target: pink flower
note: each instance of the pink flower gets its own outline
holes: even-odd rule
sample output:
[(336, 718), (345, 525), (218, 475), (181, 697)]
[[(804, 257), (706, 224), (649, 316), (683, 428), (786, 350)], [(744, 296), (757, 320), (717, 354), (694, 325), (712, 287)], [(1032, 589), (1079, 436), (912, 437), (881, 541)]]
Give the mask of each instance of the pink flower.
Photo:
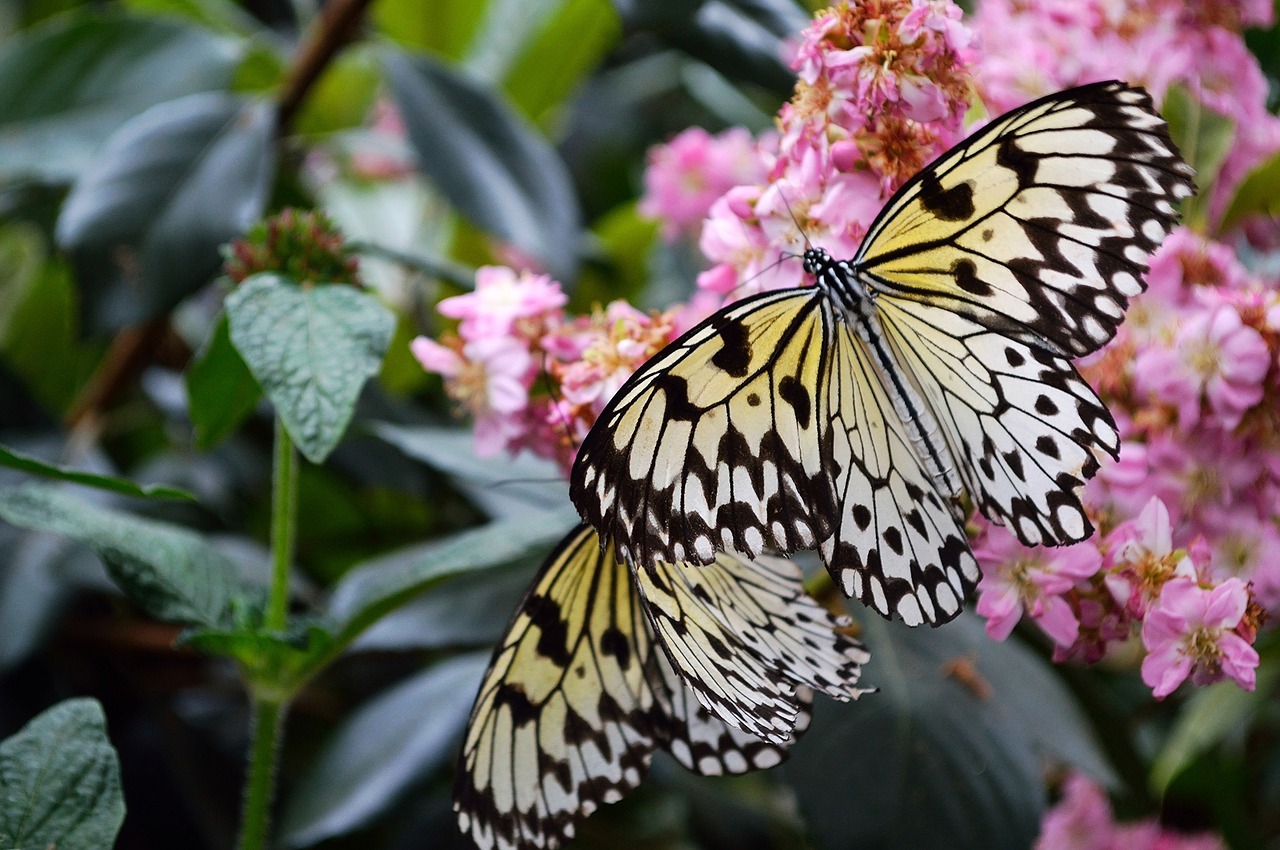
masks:
[(1071, 774), (1064, 783), (1062, 799), (1044, 814), (1040, 835), (1035, 845), (1035, 850), (1107, 850), (1111, 847), (1115, 828), (1111, 805), (1101, 788), (1081, 774)]
[(1230, 678), (1247, 690), (1253, 690), (1259, 658), (1257, 651), (1235, 631), (1245, 617), (1249, 599), (1247, 587), (1238, 579), (1230, 579), (1213, 588), (1204, 588), (1193, 577), (1178, 576), (1167, 582), (1153, 605), (1148, 610), (1142, 627), (1142, 638), (1148, 652), (1141, 669), (1143, 679), (1158, 700), (1166, 697), (1189, 677), (1198, 686)]
[(459, 330), (464, 339), (501, 336), (511, 333), (516, 322), (521, 319), (537, 317), (549, 311), (560, 310), (567, 302), (567, 298), (558, 284), (548, 276), (516, 271), (506, 266), (485, 266), (477, 269), (475, 290), (471, 293), (444, 299), (437, 306), (442, 315), (461, 320)]
[(1224, 427), (1231, 429), (1238, 425), (1245, 411), (1261, 399), (1263, 391), (1261, 382), (1269, 367), (1271, 357), (1265, 341), (1257, 331), (1243, 324), (1239, 314), (1231, 305), (1222, 304), (1208, 309), (1192, 310), (1182, 320), (1170, 347), (1152, 347), (1140, 353), (1134, 365), (1135, 386), (1141, 392), (1177, 408), (1181, 425), (1188, 427), (1199, 421), (1202, 396)]
[(661, 221), (664, 238), (671, 240), (683, 233), (694, 233), (708, 213), (713, 202), (734, 186), (758, 182), (764, 179), (768, 164), (755, 140), (745, 128), (732, 128), (714, 137), (698, 126), (680, 133), (665, 145), (651, 149), (645, 176), (645, 193), (638, 205), (639, 213)]
[(1074, 644), (1079, 631), (1079, 619), (1063, 595), (1081, 581), (1091, 578), (1102, 567), (1102, 557), (1096, 546), (1088, 542), (1051, 550), (1025, 548), (1003, 527), (990, 526), (975, 553), (983, 570), (983, 577), (979, 586), (978, 613), (987, 618), (986, 631), (994, 640), (1005, 640), (1025, 611), (1060, 647)]

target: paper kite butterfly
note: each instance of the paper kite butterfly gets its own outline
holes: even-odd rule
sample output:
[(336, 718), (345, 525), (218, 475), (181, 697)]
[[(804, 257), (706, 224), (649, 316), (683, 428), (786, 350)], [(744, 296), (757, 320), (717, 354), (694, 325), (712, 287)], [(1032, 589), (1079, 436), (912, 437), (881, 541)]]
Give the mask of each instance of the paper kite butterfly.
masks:
[(903, 185), (873, 222), (856, 256), (845, 262), (813, 247), (802, 258), (817, 286), (762, 293), (731, 305), (702, 322), (647, 362), (614, 396), (583, 443), (571, 475), (571, 497), (583, 518), (628, 559), (649, 567), (665, 562), (710, 563), (721, 550), (755, 555), (815, 547), (844, 593), (909, 624), (946, 622), (958, 613), (980, 574), (964, 529), (964, 497), (1027, 544), (1062, 545), (1085, 539), (1093, 532), (1077, 491), (1120, 446), (1112, 416), (1070, 362), (1112, 340), (1131, 299), (1143, 290), (1148, 258), (1177, 221), (1176, 203), (1194, 192), (1193, 180), (1145, 90), (1107, 81), (1049, 95), (994, 120)]

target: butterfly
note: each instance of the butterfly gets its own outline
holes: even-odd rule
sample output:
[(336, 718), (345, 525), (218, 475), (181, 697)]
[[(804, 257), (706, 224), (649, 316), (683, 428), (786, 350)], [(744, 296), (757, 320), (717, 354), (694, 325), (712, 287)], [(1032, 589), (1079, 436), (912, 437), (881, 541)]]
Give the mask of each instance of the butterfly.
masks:
[(663, 748), (685, 767), (702, 775), (733, 774), (775, 766), (785, 758), (787, 748), (808, 725), (813, 688), (847, 701), (865, 692), (855, 686), (868, 654), (859, 642), (835, 630), (848, 622), (829, 613), (804, 593), (799, 569), (789, 560), (765, 557), (752, 564), (724, 554), (702, 569), (668, 565), (631, 569), (586, 526), (579, 526), (558, 545), (539, 571), (495, 651), (467, 727), (453, 794), (459, 826), (481, 848), (556, 847), (573, 835), (575, 822), (605, 803), (615, 802), (641, 782), (656, 748)]
[(651, 358), (619, 389), (585, 439), (571, 473), (571, 498), (586, 521), (636, 563), (709, 562), (725, 549), (746, 554), (816, 548), (844, 593), (910, 625), (945, 623), (957, 614), (980, 575), (964, 528), (966, 496), (990, 520), (1008, 526), (1024, 544), (1063, 545), (1087, 538), (1093, 530), (1077, 491), (1097, 471), (1102, 455), (1117, 456), (1120, 435), (1107, 409), (1070, 361), (1098, 349), (1114, 336), (1131, 298), (1143, 291), (1147, 260), (1176, 222), (1175, 202), (1194, 192), (1193, 179), (1145, 91), (1113, 80), (1052, 94), (997, 118), (904, 184), (880, 212), (853, 259), (840, 262), (819, 248), (806, 249), (802, 260), (817, 286), (765, 292), (716, 312)]

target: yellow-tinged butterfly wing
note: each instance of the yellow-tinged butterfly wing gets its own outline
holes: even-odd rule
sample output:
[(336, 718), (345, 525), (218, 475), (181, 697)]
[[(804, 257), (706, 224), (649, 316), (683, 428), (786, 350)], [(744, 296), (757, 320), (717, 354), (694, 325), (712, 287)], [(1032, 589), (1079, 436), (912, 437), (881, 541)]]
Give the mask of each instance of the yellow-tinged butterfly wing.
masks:
[[(664, 747), (689, 768), (705, 774), (732, 773), (773, 766), (783, 759), (786, 750), (729, 726), (709, 713), (675, 673), (654, 639), (628, 568), (601, 547), (598, 536), (586, 526), (571, 532), (544, 564), (498, 646), (475, 703), (464, 741), (453, 796), (460, 827), (482, 848), (554, 848), (573, 834), (575, 822), (603, 804), (616, 801), (642, 781), (656, 747)], [(800, 693), (798, 728), (807, 724), (808, 694)]]
[(1068, 360), (992, 331), (966, 317), (927, 304), (886, 299), (881, 302), (881, 323), (898, 359), (917, 380), (935, 416), (967, 490), (985, 515), (1006, 526), (1028, 545), (1062, 545), (1086, 539), (1094, 531), (1078, 495), (1079, 488), (1096, 473), (1101, 454), (1118, 456), (1119, 434), (1108, 410)]
[(633, 568), (646, 612), (673, 666), (700, 700), (719, 718), (760, 738), (780, 744), (789, 742), (805, 704), (796, 692), (813, 688), (844, 702), (866, 691), (857, 687), (861, 667), (870, 657), (861, 643), (834, 630), (850, 624), (849, 617), (838, 618), (816, 603), (803, 589), (801, 570), (794, 562), (764, 555), (751, 562), (723, 552), (706, 567), (657, 566)]
[(1004, 115), (945, 154), (901, 188), (877, 218), (854, 261), (865, 283), (885, 297), (912, 299), (945, 307), (1025, 344), (1072, 358), (1094, 351), (1113, 337), (1131, 298), (1143, 290), (1147, 259), (1176, 223), (1175, 203), (1194, 192), (1191, 169), (1183, 162), (1147, 92), (1110, 81), (1055, 93)]
[(979, 577), (979, 569), (970, 548), (964, 527), (947, 495), (942, 493), (922, 462), (863, 341), (847, 326), (840, 323), (834, 337), (821, 415), (829, 424), (830, 475), (837, 484), (837, 526), (819, 550), (830, 572), (843, 591), (887, 617), (899, 616), (907, 625), (940, 624), (956, 617)]
[(833, 488), (820, 454), (820, 435), (825, 425), (818, 415), (816, 395), (826, 356), (828, 328), (821, 315), (822, 293), (809, 289), (764, 293), (740, 302), (700, 323), (641, 367), (612, 399), (581, 446), (571, 477), (571, 498), (585, 520), (618, 546), (624, 558), (635, 563), (711, 562), (718, 550), (732, 550), (754, 558), (768, 547), (783, 553), (816, 546), (829, 531)]

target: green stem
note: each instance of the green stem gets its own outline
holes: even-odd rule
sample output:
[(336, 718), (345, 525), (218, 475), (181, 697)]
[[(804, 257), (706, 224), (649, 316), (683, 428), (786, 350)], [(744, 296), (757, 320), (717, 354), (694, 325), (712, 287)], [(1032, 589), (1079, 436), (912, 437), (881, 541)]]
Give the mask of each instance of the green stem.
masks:
[(267, 630), (282, 631), (287, 627), (289, 595), (289, 575), (294, 553), (296, 528), (297, 474), (298, 461), (294, 445), (281, 420), (276, 417), (275, 456), (273, 473), (272, 524), (271, 530), (273, 563), (270, 596), (264, 625)]
[(239, 850), (266, 850), (271, 806), (274, 797), (279, 735), (285, 706), (279, 701), (257, 697), (255, 701), (252, 734), (252, 748), (247, 772)]

